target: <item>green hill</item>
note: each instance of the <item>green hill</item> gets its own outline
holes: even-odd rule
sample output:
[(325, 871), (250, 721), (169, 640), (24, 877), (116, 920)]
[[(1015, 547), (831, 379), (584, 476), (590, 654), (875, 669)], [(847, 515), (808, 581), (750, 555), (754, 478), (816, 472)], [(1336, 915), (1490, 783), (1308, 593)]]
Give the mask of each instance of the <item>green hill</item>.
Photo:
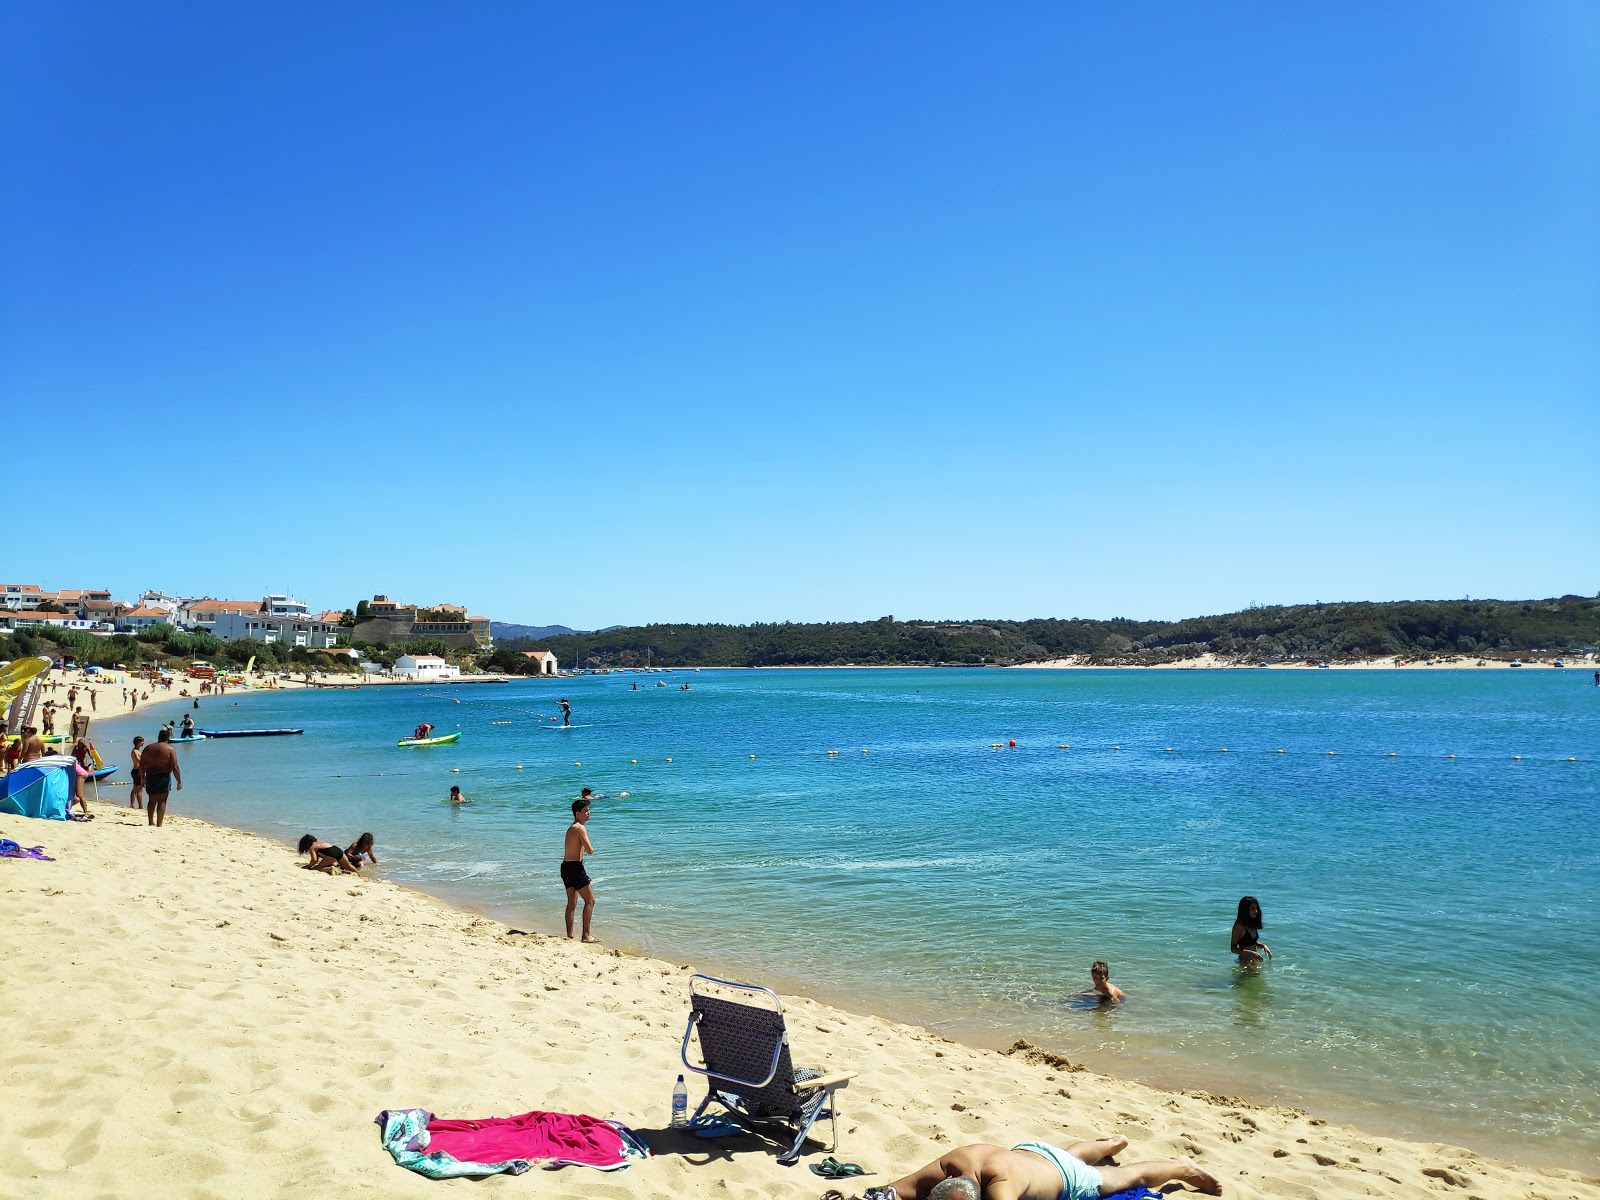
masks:
[(1007, 665), (1070, 657), (1106, 664), (1158, 665), (1212, 653), (1243, 663), (1308, 659), (1347, 661), (1386, 655), (1509, 657), (1538, 651), (1576, 653), (1600, 646), (1600, 599), (1572, 596), (1534, 601), (1446, 601), (1358, 602), (1255, 608), (1235, 613), (1173, 621), (1046, 619), (1019, 621), (892, 621), (731, 625), (662, 624), (500, 643), (486, 668), (519, 671), (524, 650), (549, 649), (564, 666), (639, 666), (956, 665)]

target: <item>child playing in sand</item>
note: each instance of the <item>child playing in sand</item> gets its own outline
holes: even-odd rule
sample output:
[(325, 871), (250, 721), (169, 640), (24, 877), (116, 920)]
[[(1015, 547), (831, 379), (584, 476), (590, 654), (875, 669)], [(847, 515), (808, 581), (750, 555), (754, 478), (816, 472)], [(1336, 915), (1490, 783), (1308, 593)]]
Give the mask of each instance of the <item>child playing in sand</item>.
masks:
[(346, 855), (347, 859), (358, 871), (364, 859), (376, 865), (378, 861), (374, 852), (374, 835), (370, 832), (365, 832), (347, 848)]
[(591, 812), (590, 800), (580, 798), (572, 802), (573, 820), (566, 833), (560, 873), (567, 897), (565, 916), (566, 937), (573, 938), (574, 915), (577, 901), (580, 895), (584, 902), (582, 917), (582, 942), (593, 943), (599, 941), (591, 935), (591, 922), (595, 900), (591, 882), (583, 863), (583, 856), (595, 852), (585, 827)]
[(332, 875), (336, 868), (348, 872), (354, 872), (358, 869), (350, 863), (344, 850), (334, 844), (319, 840), (315, 835), (308, 833), (301, 838), (298, 847), (299, 852), (307, 854), (308, 860), (303, 869), (320, 871)]

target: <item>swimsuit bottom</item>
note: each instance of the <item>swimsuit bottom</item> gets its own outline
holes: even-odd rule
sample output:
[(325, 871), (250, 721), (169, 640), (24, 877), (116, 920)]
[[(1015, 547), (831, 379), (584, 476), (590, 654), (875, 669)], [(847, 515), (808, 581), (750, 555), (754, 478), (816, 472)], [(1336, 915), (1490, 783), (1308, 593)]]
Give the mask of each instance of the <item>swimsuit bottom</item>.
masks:
[(591, 881), (581, 860), (566, 860), (561, 863), (560, 870), (561, 878), (565, 887), (575, 890), (580, 890), (589, 885)]
[(1098, 1200), (1103, 1180), (1099, 1171), (1066, 1152), (1042, 1142), (1026, 1142), (1013, 1147), (1014, 1150), (1031, 1152), (1050, 1160), (1062, 1175), (1063, 1187), (1058, 1200)]
[(159, 772), (151, 771), (144, 775), (146, 791), (153, 796), (165, 795), (171, 791), (172, 775), (168, 772)]
[(142, 770), (136, 767), (131, 770), (131, 781), (133, 786), (137, 787), (143, 784), (144, 778)]

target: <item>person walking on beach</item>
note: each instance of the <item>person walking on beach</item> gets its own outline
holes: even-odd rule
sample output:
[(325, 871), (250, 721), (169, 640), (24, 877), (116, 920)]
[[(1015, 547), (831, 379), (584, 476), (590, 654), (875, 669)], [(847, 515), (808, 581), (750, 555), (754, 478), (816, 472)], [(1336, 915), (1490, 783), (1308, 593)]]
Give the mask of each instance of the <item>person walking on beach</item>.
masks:
[(141, 753), (146, 740), (141, 736), (136, 736), (132, 742), (130, 779), (131, 785), (129, 804), (130, 809), (143, 809), (143, 790), (144, 778), (141, 765)]
[(92, 712), (97, 712), (97, 689), (90, 687), (88, 691)]
[(1260, 905), (1254, 896), (1244, 896), (1239, 902), (1236, 918), (1230, 937), (1230, 952), (1236, 954), (1241, 965), (1249, 966), (1263, 962), (1263, 955), (1269, 960), (1272, 956), (1271, 950), (1258, 938), (1263, 923)]
[(1206, 1194), (1222, 1195), (1221, 1181), (1187, 1158), (1154, 1160), (1125, 1165), (1104, 1162), (1127, 1147), (1126, 1137), (1113, 1136), (1060, 1149), (1041, 1141), (1024, 1142), (1011, 1149), (981, 1143), (956, 1149), (892, 1184), (866, 1189), (865, 1200), (1090, 1200), (1134, 1189), (1159, 1187), (1178, 1180)]
[(571, 711), (571, 707), (568, 701), (563, 697), (559, 702), (562, 709), (562, 714), (563, 718), (562, 723), (565, 726), (570, 726)]
[(159, 731), (157, 743), (144, 748), (141, 754), (141, 764), (147, 796), (147, 825), (158, 827), (163, 825), (167, 801), (175, 778), (178, 790), (182, 789), (181, 771), (176, 752), (170, 744), (171, 728), (165, 726)]
[(81, 710), (81, 706), (74, 709), (70, 722), (70, 736), (75, 740), (85, 736), (88, 728), (88, 717)]
[(587, 944), (599, 941), (591, 935), (592, 916), (595, 900), (591, 882), (582, 860), (585, 854), (592, 855), (595, 851), (585, 827), (591, 812), (590, 801), (581, 798), (572, 802), (573, 820), (566, 833), (563, 858), (560, 869), (561, 879), (566, 890), (565, 927), (568, 940), (573, 937), (575, 907), (579, 898), (583, 900), (582, 923), (582, 941)]

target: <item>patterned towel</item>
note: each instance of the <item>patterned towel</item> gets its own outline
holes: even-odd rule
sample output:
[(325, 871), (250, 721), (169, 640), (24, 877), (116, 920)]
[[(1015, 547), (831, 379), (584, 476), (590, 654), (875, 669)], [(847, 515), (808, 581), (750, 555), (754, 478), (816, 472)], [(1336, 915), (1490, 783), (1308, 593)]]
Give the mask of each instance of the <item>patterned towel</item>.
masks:
[(624, 1169), (632, 1158), (649, 1157), (650, 1151), (627, 1126), (578, 1114), (531, 1112), (512, 1117), (471, 1120), (438, 1120), (425, 1109), (385, 1110), (376, 1119), (382, 1130), (382, 1141), (398, 1164), (433, 1179), (488, 1176), (501, 1173), (520, 1174), (530, 1169), (533, 1159), (560, 1165), (582, 1165), (604, 1170)]

